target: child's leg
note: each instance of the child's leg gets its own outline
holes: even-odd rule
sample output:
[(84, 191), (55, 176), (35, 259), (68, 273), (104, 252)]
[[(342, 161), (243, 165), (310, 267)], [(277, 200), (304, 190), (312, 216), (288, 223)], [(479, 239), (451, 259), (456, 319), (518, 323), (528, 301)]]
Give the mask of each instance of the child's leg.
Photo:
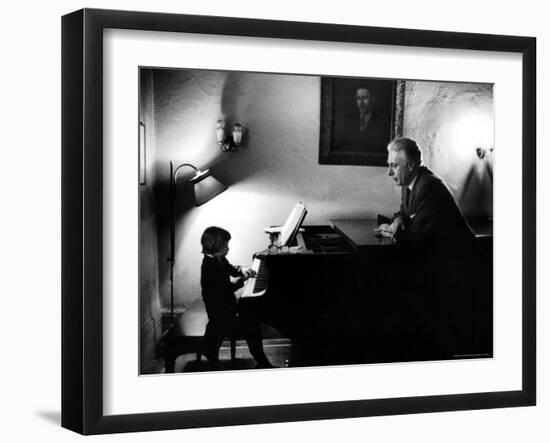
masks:
[(208, 323), (205, 330), (203, 348), (202, 352), (208, 359), (211, 363), (216, 364), (219, 362), (219, 349), (223, 340), (224, 336), (222, 334), (221, 329), (223, 329), (216, 321), (211, 319)]
[(224, 338), (230, 336), (234, 328), (236, 317), (236, 313), (234, 308), (230, 306), (216, 305), (212, 306), (212, 304), (206, 303), (207, 312), (209, 320), (207, 325), (204, 337), (203, 354), (214, 364), (219, 364), (219, 350)]

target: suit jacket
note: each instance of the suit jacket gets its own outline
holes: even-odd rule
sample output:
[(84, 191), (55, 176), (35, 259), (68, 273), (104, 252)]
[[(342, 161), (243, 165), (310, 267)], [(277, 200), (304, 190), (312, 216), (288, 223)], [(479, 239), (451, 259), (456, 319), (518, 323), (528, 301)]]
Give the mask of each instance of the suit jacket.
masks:
[(424, 329), (425, 336), (437, 342), (436, 346), (446, 355), (453, 356), (475, 352), (476, 328), (475, 319), (478, 296), (481, 286), (481, 255), (474, 235), (450, 191), (442, 180), (425, 167), (421, 167), (412, 191), (407, 197), (408, 187), (403, 187), (401, 208), (397, 215), (401, 216), (404, 222), (403, 227), (396, 235), (396, 243), (403, 253), (402, 275), (405, 286), (403, 290), (409, 297), (410, 306), (407, 307), (415, 318), (410, 319), (412, 330)]
[(475, 237), (453, 196), (443, 181), (426, 167), (421, 166), (411, 192), (406, 185), (402, 189), (402, 201), (400, 210), (396, 215), (401, 216), (404, 222), (403, 229), (397, 233), (396, 240), (398, 244), (415, 249), (417, 253), (436, 255), (438, 260), (445, 257), (460, 260), (466, 260), (471, 259), (472, 254), (477, 254), (477, 246)]
[(237, 312), (237, 301), (234, 294), (236, 290), (243, 286), (242, 280), (232, 283), (230, 276), (237, 277), (241, 275), (239, 268), (230, 264), (224, 257), (221, 260), (205, 255), (203, 261), (201, 268), (201, 280), (202, 294), (209, 317), (216, 316), (235, 316)]
[(386, 153), (386, 147), (390, 139), (390, 122), (386, 121), (374, 110), (367, 126), (364, 131), (360, 131), (360, 116), (358, 110), (345, 115), (340, 119), (336, 119), (335, 125), (334, 146), (334, 151), (343, 151), (367, 153), (375, 153), (379, 152)]

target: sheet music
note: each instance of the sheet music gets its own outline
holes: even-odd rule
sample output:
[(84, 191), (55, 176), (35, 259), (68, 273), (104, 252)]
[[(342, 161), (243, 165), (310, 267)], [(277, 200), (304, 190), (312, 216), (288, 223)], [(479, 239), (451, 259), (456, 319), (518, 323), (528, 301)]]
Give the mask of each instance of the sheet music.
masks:
[(280, 240), (281, 246), (287, 246), (289, 241), (292, 236), (297, 230), (302, 222), (306, 212), (306, 207), (302, 202), (298, 202), (294, 207), (292, 211), (286, 221), (281, 230), (280, 236)]
[[(244, 287), (241, 298), (262, 296), (266, 291), (269, 276), (264, 262), (260, 258), (255, 257), (252, 264), (251, 269), (257, 272), (257, 276), (253, 278), (249, 278)], [(280, 232), (280, 246), (287, 246), (294, 233), (298, 230), (307, 212), (305, 206), (302, 202), (298, 202), (294, 207), (282, 228), (270, 230), (266, 229), (266, 232)], [(296, 252), (303, 247), (298, 246)]]

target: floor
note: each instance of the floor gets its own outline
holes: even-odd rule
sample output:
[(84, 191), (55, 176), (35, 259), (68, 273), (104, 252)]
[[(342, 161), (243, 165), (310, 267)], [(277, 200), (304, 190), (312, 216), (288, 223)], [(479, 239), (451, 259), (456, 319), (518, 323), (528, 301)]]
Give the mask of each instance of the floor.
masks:
[[(213, 369), (208, 360), (203, 356), (198, 359), (196, 353), (188, 353), (180, 355), (175, 362), (175, 373), (204, 372), (235, 370), (255, 369), (256, 363), (249, 351), (245, 340), (237, 340), (236, 347), (236, 358), (231, 361), (230, 350), (230, 344), (229, 340), (225, 340), (222, 344), (219, 353), (220, 364), (218, 368)], [(283, 336), (276, 330), (266, 325), (262, 325), (262, 332), (264, 351), (269, 361), (274, 367), (279, 368), (294, 366), (299, 366), (299, 354), (296, 349), (291, 340)], [(165, 373), (164, 358), (160, 355), (158, 359), (149, 361), (147, 367), (143, 370), (142, 374), (158, 374)]]
[[(249, 352), (245, 340), (238, 340), (236, 350), (236, 358), (232, 361), (230, 357), (230, 350), (229, 341), (224, 341), (219, 354), (220, 364), (216, 371), (231, 370), (235, 370), (254, 369), (256, 364)], [(264, 351), (271, 364), (277, 368), (288, 367), (291, 361), (293, 353), (293, 347), (289, 339), (283, 338), (276, 338), (274, 339), (264, 339)], [(213, 370), (207, 359), (203, 357), (198, 361), (195, 354), (185, 354), (178, 357), (175, 364), (175, 373), (188, 372), (207, 372)], [(158, 372), (164, 372), (163, 368)]]

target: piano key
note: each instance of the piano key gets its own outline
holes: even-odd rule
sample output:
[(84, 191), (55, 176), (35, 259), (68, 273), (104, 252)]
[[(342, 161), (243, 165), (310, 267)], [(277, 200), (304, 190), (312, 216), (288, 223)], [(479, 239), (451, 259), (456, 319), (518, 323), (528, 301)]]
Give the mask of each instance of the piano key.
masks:
[(268, 273), (267, 268), (264, 261), (258, 258), (254, 258), (251, 268), (253, 270), (256, 272), (256, 277), (249, 278), (245, 284), (243, 292), (241, 297), (256, 297), (265, 294), (268, 284)]

